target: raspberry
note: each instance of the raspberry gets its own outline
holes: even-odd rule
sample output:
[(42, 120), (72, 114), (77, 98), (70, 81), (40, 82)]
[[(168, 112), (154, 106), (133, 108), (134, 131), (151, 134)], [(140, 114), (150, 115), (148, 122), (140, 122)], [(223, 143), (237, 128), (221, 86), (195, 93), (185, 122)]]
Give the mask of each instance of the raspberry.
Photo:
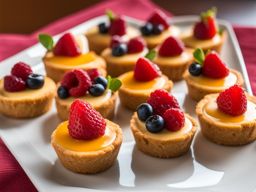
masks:
[(148, 22), (153, 23), (151, 24), (156, 25), (160, 24), (164, 26), (164, 29), (168, 29), (169, 28), (168, 19), (166, 15), (162, 12), (158, 11), (158, 12), (153, 13), (151, 17), (148, 20)]
[(111, 22), (109, 31), (110, 35), (113, 35), (111, 36), (115, 35), (122, 36), (126, 34), (126, 24), (124, 19), (122, 18), (117, 18), (115, 19)]
[(174, 37), (171, 36), (164, 40), (164, 42), (162, 44), (159, 49), (159, 55), (163, 57), (169, 57), (181, 55), (184, 50), (184, 45), (182, 41)]
[(165, 128), (170, 131), (177, 131), (184, 127), (185, 122), (185, 118), (184, 113), (179, 109), (175, 108), (171, 108), (167, 110), (166, 110), (164, 114), (163, 113), (163, 117), (165, 124)]
[(203, 64), (202, 73), (204, 75), (211, 78), (223, 78), (227, 76), (229, 74), (229, 70), (224, 62), (222, 61), (217, 53), (212, 51), (213, 52), (208, 53), (206, 56)]
[(54, 54), (54, 55), (61, 56), (68, 56), (72, 57), (77, 56), (81, 54), (81, 51), (74, 37), (71, 33), (66, 33), (59, 39), (55, 46), (53, 50)]
[(158, 66), (154, 64), (149, 60), (145, 58), (142, 57), (137, 60), (134, 71), (134, 78), (138, 81), (150, 81), (160, 76), (161, 75), (161, 71), (159, 70)]
[(146, 44), (144, 40), (145, 39), (140, 38), (142, 37), (137, 37), (135, 38), (134, 38), (129, 41), (127, 47), (128, 45), (128, 53), (137, 53), (143, 51), (145, 46), (146, 46)]
[(247, 99), (245, 94), (243, 90), (240, 86), (236, 85), (233, 86), (220, 93), (217, 99), (217, 103), (219, 110), (227, 114), (234, 116), (242, 115), (246, 111), (247, 107)]
[(16, 92), (21, 91), (26, 89), (26, 85), (25, 81), (24, 81), (20, 78), (13, 75), (8, 75), (4, 77), (4, 89), (7, 91), (12, 92)]
[(98, 69), (96, 68), (92, 68), (94, 69), (87, 69), (86, 71), (88, 74), (92, 82), (96, 77), (99, 77), (101, 75)]
[(174, 96), (173, 96), (165, 90), (161, 89), (158, 89), (151, 93), (149, 98), (147, 101), (153, 108), (154, 113), (158, 115), (162, 116), (167, 109), (174, 108), (180, 108), (178, 102)]
[(17, 62), (19, 63), (16, 63), (13, 67), (11, 71), (11, 74), (22, 79), (24, 81), (26, 81), (29, 75), (33, 73), (32, 69), (31, 68), (28, 64), (21, 62)]
[(75, 71), (69, 71), (65, 73), (62, 79), (61, 84), (64, 87), (69, 90), (70, 89), (77, 86), (78, 85), (78, 81), (74, 72)]
[(90, 140), (95, 139), (105, 134), (106, 123), (104, 119), (100, 114), (100, 113), (93, 109), (91, 105), (88, 103), (78, 99), (76, 99), (72, 104), (70, 110), (68, 128), (70, 136), (76, 139), (86, 140)]

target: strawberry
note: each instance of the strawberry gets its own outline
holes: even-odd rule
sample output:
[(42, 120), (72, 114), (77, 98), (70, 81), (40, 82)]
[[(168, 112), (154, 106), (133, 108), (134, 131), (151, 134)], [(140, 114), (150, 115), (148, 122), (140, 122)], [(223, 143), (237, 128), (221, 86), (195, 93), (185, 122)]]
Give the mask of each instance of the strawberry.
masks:
[(11, 74), (22, 79), (24, 81), (26, 81), (29, 75), (33, 73), (33, 72), (30, 66), (27, 64), (23, 62), (20, 62), (16, 63), (13, 67), (11, 71)]
[(149, 60), (146, 58), (145, 58), (142, 57), (137, 60), (134, 71), (134, 78), (138, 81), (150, 81), (160, 76), (161, 75), (161, 71), (159, 70), (158, 66), (154, 64)]
[(125, 20), (121, 17), (117, 18), (115, 18), (115, 19), (111, 21), (109, 31), (110, 35), (113, 35), (111, 36), (115, 35), (122, 36), (126, 34), (126, 25)]
[(167, 109), (174, 108), (180, 108), (178, 102), (174, 96), (173, 96), (165, 90), (163, 89), (158, 89), (151, 93), (149, 99), (148, 97), (147, 103), (149, 103), (152, 107), (155, 114), (162, 116)]
[(208, 77), (213, 78), (222, 78), (226, 77), (229, 73), (229, 70), (226, 65), (220, 58), (218, 54), (215, 52), (213, 51), (209, 53), (205, 56), (205, 59), (203, 63), (202, 74)]
[(69, 71), (65, 73), (61, 81), (61, 85), (67, 89), (69, 90), (70, 89), (77, 86), (78, 84), (78, 79), (77, 79), (75, 74), (74, 71)]
[(174, 37), (170, 36), (171, 37), (166, 38), (162, 44), (161, 45), (159, 49), (159, 55), (163, 57), (169, 57), (181, 55), (184, 50), (184, 45), (182, 41)]
[(104, 119), (100, 114), (100, 113), (93, 109), (91, 105), (88, 103), (78, 99), (76, 99), (71, 105), (70, 112), (69, 116), (68, 129), (70, 136), (76, 139), (85, 140), (90, 140), (95, 139), (105, 134), (106, 123)]
[(79, 46), (74, 37), (71, 33), (66, 33), (59, 39), (55, 46), (53, 50), (54, 55), (59, 56), (68, 56), (72, 57), (77, 56), (81, 54), (81, 50), (80, 50)]
[(4, 89), (9, 92), (16, 92), (21, 91), (26, 89), (26, 85), (25, 81), (24, 81), (20, 78), (13, 75), (8, 75), (4, 77)]
[(177, 131), (184, 127), (185, 122), (185, 118), (184, 114), (180, 109), (176, 108), (170, 108), (164, 112), (163, 117), (165, 124), (165, 128), (170, 131)]
[(243, 89), (239, 86), (238, 85), (234, 85), (224, 91), (220, 93), (217, 99), (217, 103), (219, 110), (221, 110), (223, 112), (232, 116), (237, 116), (241, 115), (245, 113), (247, 109), (247, 99)]
[(88, 74), (92, 82), (96, 77), (99, 77), (101, 75), (98, 69), (97, 68), (93, 68), (91, 69), (87, 69), (86, 71)]
[(128, 53), (138, 53), (143, 51), (146, 46), (146, 44), (143, 38), (139, 37), (134, 38), (130, 39), (130, 42), (129, 40), (127, 47), (128, 45)]
[(168, 19), (166, 15), (162, 12), (158, 11), (159, 12), (154, 12), (148, 20), (148, 22), (154, 24), (152, 25), (156, 25), (160, 24), (164, 26), (164, 29), (168, 29), (169, 28)]
[(218, 31), (218, 27), (217, 27), (215, 19), (216, 14), (216, 10), (215, 9), (211, 9), (206, 12), (203, 12), (201, 15), (201, 20), (195, 24), (194, 29), (194, 37), (196, 37), (198, 39), (203, 39), (201, 40), (209, 39), (213, 38), (217, 32)]

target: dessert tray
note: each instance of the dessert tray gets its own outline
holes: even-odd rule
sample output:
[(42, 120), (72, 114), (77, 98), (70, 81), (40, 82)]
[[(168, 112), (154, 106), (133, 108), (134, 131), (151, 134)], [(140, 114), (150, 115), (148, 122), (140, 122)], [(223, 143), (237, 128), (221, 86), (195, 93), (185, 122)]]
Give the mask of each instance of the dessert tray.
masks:
[[(189, 152), (181, 157), (170, 159), (160, 159), (147, 156), (136, 149), (134, 140), (129, 127), (129, 123), (132, 113), (118, 104), (115, 117), (113, 121), (119, 124), (124, 133), (124, 139), (117, 161), (113, 167), (103, 173), (92, 175), (88, 175), (76, 174), (65, 169), (60, 163), (53, 149), (50, 144), (50, 138), (51, 134), (60, 121), (57, 116), (55, 105), (53, 105), (52, 110), (46, 114), (37, 118), (26, 120), (16, 120), (0, 116), (0, 134), (5, 143), (22, 167), (35, 186), (40, 191), (118, 191), (122, 190), (129, 191), (231, 191), (256, 191), (255, 176), (256, 178), (255, 165), (256, 156), (255, 149), (255, 143), (240, 147), (227, 147), (214, 144), (206, 140), (198, 130)], [(221, 53), (223, 59), (231, 67), (241, 72), (245, 81), (245, 89), (252, 94), (243, 58), (238, 43), (231, 26), (227, 21), (219, 20), (220, 27), (227, 31), (228, 37)], [(34, 71), (42, 73), (44, 69), (41, 59), (45, 51), (41, 45), (37, 44), (0, 63), (0, 78), (9, 71), (14, 63), (21, 60), (31, 64)], [(181, 81), (175, 84), (173, 91), (184, 111), (195, 117), (194, 111), (196, 103), (186, 95), (187, 91), (184, 81)], [(78, 34), (106, 19), (106, 16), (99, 16), (69, 30), (75, 34)], [(192, 25), (198, 18), (194, 16), (173, 17), (172, 23), (184, 29)], [(138, 25), (141, 21), (126, 17), (130, 25)]]

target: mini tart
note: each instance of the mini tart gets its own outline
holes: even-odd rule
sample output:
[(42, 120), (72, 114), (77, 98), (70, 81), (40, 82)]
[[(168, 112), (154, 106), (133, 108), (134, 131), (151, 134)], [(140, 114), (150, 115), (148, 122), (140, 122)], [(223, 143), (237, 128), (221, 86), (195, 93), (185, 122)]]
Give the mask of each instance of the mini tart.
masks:
[(149, 51), (146, 49), (139, 53), (130, 54), (126, 54), (122, 56), (114, 56), (113, 57), (111, 48), (106, 48), (102, 53), (101, 55), (105, 60), (107, 64), (107, 72), (109, 76), (115, 77), (119, 76), (122, 74), (133, 70), (136, 62), (140, 56), (141, 57), (144, 56)]
[[(91, 104), (93, 108), (99, 112), (104, 118), (111, 119), (113, 118), (115, 110), (115, 105), (117, 97), (117, 93), (112, 93), (109, 89), (105, 91), (103, 95), (95, 97), (92, 96), (88, 94), (86, 96), (80, 97), (78, 98), (85, 101), (86, 101)], [(65, 99), (63, 99), (59, 98), (56, 94), (55, 98), (57, 111), (58, 115), (61, 120), (67, 120), (69, 115), (69, 110), (72, 103), (75, 99), (74, 97), (69, 97)]]
[(55, 131), (51, 134), (51, 143), (64, 167), (74, 172), (82, 173), (87, 174), (92, 174), (104, 171), (110, 167), (115, 163), (122, 141), (122, 131), (118, 125), (106, 119), (106, 128), (105, 135), (93, 140), (78, 140), (71, 137), (68, 132), (68, 122), (66, 121), (60, 124)]
[(242, 86), (244, 83), (244, 81), (241, 74), (237, 71), (230, 68), (230, 72), (228, 76), (224, 78), (220, 79), (215, 79), (206, 77), (202, 75), (198, 76), (194, 76), (190, 75), (188, 71), (185, 72), (184, 76), (183, 76), (186, 82), (188, 89), (188, 93), (191, 98), (197, 101), (201, 100), (205, 95), (214, 93), (218, 93), (235, 84)]
[(178, 27), (174, 26), (170, 26), (168, 29), (164, 30), (161, 34), (157, 35), (142, 36), (146, 42), (147, 45), (149, 49), (153, 49), (154, 48), (163, 42), (167, 37), (171, 36), (178, 37), (180, 35), (180, 31)]
[(218, 94), (212, 94), (204, 97), (197, 105), (196, 110), (201, 127), (202, 134), (208, 139), (213, 142), (218, 144), (235, 146), (238, 145), (243, 145), (251, 142), (256, 139), (256, 98), (247, 94), (247, 99), (248, 101), (247, 106), (247, 110), (244, 115), (236, 116), (231, 116), (224, 113), (219, 110), (217, 106), (216, 99), (218, 96)]
[(27, 89), (23, 91), (17, 92), (8, 92), (4, 90), (4, 84), (3, 80), (4, 79), (0, 80), (0, 113), (7, 116), (17, 118), (30, 118), (34, 117), (39, 116), (45, 113), (50, 109), (52, 105), (52, 101), (54, 97), (55, 93), (56, 86), (54, 82), (49, 78), (45, 76), (45, 82), (43, 87), (39, 89)]
[(219, 53), (220, 53), (223, 45), (226, 39), (226, 33), (225, 31), (221, 34), (217, 33), (212, 39), (202, 40), (198, 39), (194, 37), (192, 32), (188, 35), (183, 35), (182, 39), (186, 46), (194, 49), (199, 48), (201, 48), (203, 51), (214, 50)]
[(140, 121), (136, 113), (134, 113), (130, 122), (131, 129), (136, 142), (136, 146), (137, 146), (139, 150), (151, 156), (163, 158), (168, 158), (180, 156), (187, 152), (189, 149), (194, 136), (196, 132), (198, 126), (196, 122), (192, 117), (185, 113), (185, 123), (184, 127), (179, 130), (175, 132), (171, 132), (167, 130), (163, 130), (162, 132), (158, 133), (152, 133), (148, 132), (145, 126), (145, 123)]
[(178, 56), (170, 57), (163, 57), (158, 54), (157, 55), (154, 59), (153, 62), (157, 64), (164, 75), (165, 75), (170, 79), (174, 81), (177, 81), (182, 79), (184, 73), (188, 67), (188, 65), (192, 63), (193, 59), (193, 49), (187, 48), (186, 48), (182, 54)]
[[(88, 30), (85, 34), (88, 40), (90, 49), (94, 51), (98, 54), (100, 54), (105, 48), (109, 47), (111, 40), (111, 35), (107, 34), (103, 34), (99, 33), (98, 27), (96, 26)], [(128, 26), (127, 29), (127, 34), (122, 36), (122, 37), (124, 41), (128, 41), (129, 39), (134, 37), (139, 36), (139, 34), (138, 30), (132, 27)]]
[(142, 82), (136, 81), (133, 77), (133, 71), (131, 71), (119, 76), (119, 78), (122, 82), (122, 86), (119, 90), (119, 96), (121, 104), (128, 108), (132, 110), (136, 110), (137, 106), (142, 103), (145, 103), (150, 95), (150, 93), (157, 89), (164, 89), (168, 91), (169, 92), (173, 86), (173, 82), (170, 80), (164, 75), (162, 75), (159, 77), (147, 82)]

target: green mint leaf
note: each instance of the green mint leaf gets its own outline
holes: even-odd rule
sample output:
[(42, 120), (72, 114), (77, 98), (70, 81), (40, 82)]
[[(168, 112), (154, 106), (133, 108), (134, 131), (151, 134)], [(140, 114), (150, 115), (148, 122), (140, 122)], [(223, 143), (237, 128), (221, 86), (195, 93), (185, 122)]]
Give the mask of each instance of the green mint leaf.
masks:
[(146, 58), (152, 61), (155, 57), (156, 55), (156, 50), (153, 49), (149, 51), (145, 56), (145, 58)]
[(199, 48), (195, 50), (193, 54), (194, 57), (197, 62), (202, 65), (204, 61), (205, 57), (205, 55), (202, 49), (200, 48)]
[(38, 38), (40, 43), (49, 51), (51, 51), (53, 48), (54, 43), (53, 39), (50, 35), (46, 34), (39, 34)]
[(220, 28), (219, 27), (218, 33), (219, 35), (223, 35), (224, 29)]
[(106, 10), (106, 14), (108, 17), (110, 21), (114, 20), (116, 16), (115, 15), (112, 10)]
[(108, 86), (107, 84), (108, 89), (109, 89), (113, 92), (117, 91), (120, 87), (121, 87), (122, 83), (118, 78), (111, 78), (111, 76), (107, 76)]
[(216, 7), (212, 7), (212, 8), (206, 11), (201, 13), (201, 18), (204, 19), (208, 18), (209, 17), (216, 17), (217, 12), (217, 8)]

